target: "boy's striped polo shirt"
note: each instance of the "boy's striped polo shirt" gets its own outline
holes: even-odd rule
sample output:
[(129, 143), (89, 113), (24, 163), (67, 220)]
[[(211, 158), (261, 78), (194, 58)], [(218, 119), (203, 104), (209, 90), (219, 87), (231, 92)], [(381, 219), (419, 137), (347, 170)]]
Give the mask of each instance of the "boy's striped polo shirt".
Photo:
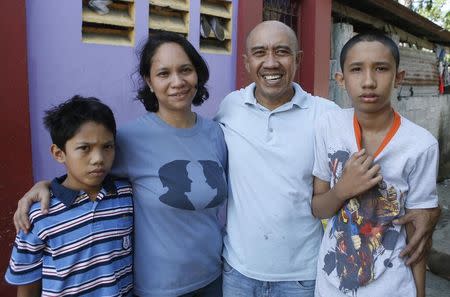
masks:
[(9, 266), (6, 273), (5, 278), (8, 283), (16, 285), (26, 285), (42, 279), (42, 296), (126, 296), (132, 293), (133, 280), (132, 257), (133, 213), (132, 190), (130, 184), (124, 180), (115, 180), (107, 176), (95, 201), (91, 201), (87, 193), (74, 191), (66, 188), (59, 183), (58, 179), (54, 179), (51, 184), (52, 197), (48, 215), (41, 214), (39, 202), (32, 205), (29, 214), (32, 225), (30, 232), (26, 234), (21, 231), (16, 237)]

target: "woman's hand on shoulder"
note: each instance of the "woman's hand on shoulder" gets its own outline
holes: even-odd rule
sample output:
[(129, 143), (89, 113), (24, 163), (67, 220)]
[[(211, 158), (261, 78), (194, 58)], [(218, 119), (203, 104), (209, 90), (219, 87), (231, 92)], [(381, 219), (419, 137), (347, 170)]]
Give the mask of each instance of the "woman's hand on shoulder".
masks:
[(31, 226), (28, 214), (32, 204), (36, 202), (41, 202), (41, 210), (44, 214), (48, 213), (49, 204), (50, 200), (50, 189), (49, 191), (50, 181), (40, 181), (35, 184), (18, 202), (18, 206), (14, 214), (13, 220), (17, 234), (21, 229), (27, 234)]

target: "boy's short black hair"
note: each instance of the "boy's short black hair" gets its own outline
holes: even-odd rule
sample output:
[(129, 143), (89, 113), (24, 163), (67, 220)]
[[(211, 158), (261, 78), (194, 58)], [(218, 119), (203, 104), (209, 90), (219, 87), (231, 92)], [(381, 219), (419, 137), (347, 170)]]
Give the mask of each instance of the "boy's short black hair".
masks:
[(114, 116), (112, 110), (98, 99), (93, 97), (83, 97), (76, 94), (74, 97), (60, 104), (45, 111), (45, 115), (43, 119), (45, 127), (50, 133), (52, 142), (65, 152), (65, 143), (73, 137), (84, 123), (91, 121), (102, 125), (110, 131), (115, 139), (116, 133), (116, 125)]
[(340, 58), (340, 62), (341, 70), (344, 71), (344, 65), (347, 55), (348, 51), (356, 44), (360, 42), (371, 42), (376, 41), (381, 43), (387, 47), (390, 51), (394, 58), (396, 65), (396, 69), (400, 68), (399, 67), (400, 57), (399, 49), (396, 43), (392, 39), (381, 32), (375, 31), (370, 31), (361, 33), (352, 37), (344, 46), (341, 51)]

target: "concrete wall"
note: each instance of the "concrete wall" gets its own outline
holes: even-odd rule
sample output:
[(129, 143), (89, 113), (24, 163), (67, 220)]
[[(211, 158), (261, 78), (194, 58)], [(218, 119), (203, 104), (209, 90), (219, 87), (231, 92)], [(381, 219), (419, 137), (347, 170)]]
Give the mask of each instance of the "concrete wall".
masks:
[(418, 97), (410, 97), (399, 101), (395, 99), (392, 102), (394, 107), (397, 111), (408, 119), (430, 131), (437, 139), (439, 143), (440, 155), (439, 179), (450, 178), (450, 95), (434, 95), (436, 96)]
[[(63, 172), (63, 168), (51, 159), (49, 152), (50, 138), (42, 123), (43, 111), (76, 94), (98, 97), (110, 105), (114, 112), (119, 125), (136, 117), (145, 112), (143, 106), (134, 100), (136, 87), (131, 78), (137, 67), (137, 59), (136, 55), (139, 44), (148, 37), (148, 0), (135, 0), (135, 35), (136, 45), (132, 47), (81, 43), (82, 0), (63, 1), (59, 0), (26, 0), (27, 17), (29, 97), (30, 101), (30, 119), (32, 139), (33, 172), (35, 180), (47, 179)], [(209, 66), (211, 74), (209, 83), (210, 99), (199, 108), (195, 108), (202, 116), (213, 117), (222, 98), (234, 88), (235, 78), (236, 45), (233, 41), (232, 55), (216, 54), (202, 54)], [(189, 39), (195, 47), (199, 49), (200, 0), (190, 0), (190, 30)], [(235, 40), (238, 0), (233, 0), (233, 38)]]

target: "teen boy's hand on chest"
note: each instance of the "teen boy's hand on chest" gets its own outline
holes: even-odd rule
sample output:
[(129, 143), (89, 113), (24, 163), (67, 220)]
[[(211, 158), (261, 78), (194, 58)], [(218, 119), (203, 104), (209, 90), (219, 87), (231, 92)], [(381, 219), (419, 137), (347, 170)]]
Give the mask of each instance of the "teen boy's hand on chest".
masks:
[(339, 199), (343, 202), (364, 192), (376, 185), (376, 184), (382, 180), (382, 176), (379, 175), (380, 167), (378, 164), (373, 165), (373, 157), (368, 155), (364, 148), (358, 152), (354, 153), (345, 164), (342, 176), (335, 186), (335, 191)]

